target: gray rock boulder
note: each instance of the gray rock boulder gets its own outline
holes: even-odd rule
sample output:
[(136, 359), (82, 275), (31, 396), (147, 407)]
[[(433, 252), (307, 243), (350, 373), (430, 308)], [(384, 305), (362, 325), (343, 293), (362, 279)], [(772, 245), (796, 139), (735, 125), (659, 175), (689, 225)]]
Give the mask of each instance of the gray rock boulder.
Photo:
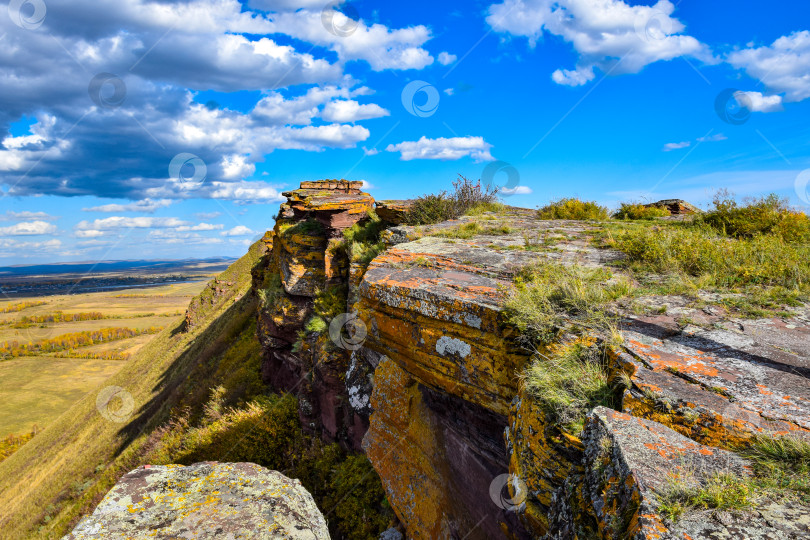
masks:
[(251, 463), (229, 463), (205, 462), (188, 466), (172, 465), (161, 466), (145, 465), (125, 474), (104, 498), (92, 514), (84, 518), (63, 540), (145, 538), (166, 539), (170, 538), (219, 539), (330, 539), (326, 523), (310, 494), (298, 481)]

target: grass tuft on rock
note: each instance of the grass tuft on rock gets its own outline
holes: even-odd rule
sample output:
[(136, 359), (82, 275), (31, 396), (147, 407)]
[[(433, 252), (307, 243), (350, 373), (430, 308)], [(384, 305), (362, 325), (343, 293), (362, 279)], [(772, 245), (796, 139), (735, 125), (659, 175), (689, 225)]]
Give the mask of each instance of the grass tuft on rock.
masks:
[(601, 221), (609, 219), (609, 212), (607, 208), (599, 205), (595, 202), (587, 201), (583, 201), (577, 198), (564, 198), (553, 202), (539, 209), (537, 215), (538, 219), (547, 220), (594, 220)]
[(459, 174), (459, 178), (453, 183), (453, 191), (449, 193), (445, 191), (434, 194), (423, 195), (416, 199), (406, 214), (405, 223), (411, 225), (433, 224), (449, 220), (456, 219), (472, 209), (477, 212), (490, 211), (482, 208), (494, 208), (497, 203), (497, 195), (498, 189), (490, 186), (482, 186), (480, 180), (474, 182)]
[(528, 393), (536, 399), (551, 421), (565, 426), (569, 432), (581, 432), (585, 415), (598, 404), (614, 408), (614, 394), (605, 365), (605, 359), (599, 347), (576, 342), (556, 348), (552, 356), (537, 354), (520, 378)]
[(587, 411), (598, 405), (613, 407), (614, 392), (606, 365), (604, 353), (605, 343), (597, 344), (595, 339), (577, 338), (562, 344), (554, 343), (563, 327), (572, 327), (577, 330), (586, 329), (594, 335), (602, 336), (605, 342), (614, 343), (621, 340), (614, 317), (607, 310), (609, 303), (632, 292), (633, 285), (623, 279), (615, 279), (609, 270), (602, 268), (594, 269), (543, 262), (523, 269), (515, 279), (515, 286), (506, 302), (507, 321), (517, 327), (526, 343), (535, 353), (521, 377), (523, 386), (552, 420), (562, 425), (570, 432), (580, 432)]
[(380, 236), (381, 232), (385, 229), (385, 224), (377, 215), (374, 211), (368, 211), (368, 219), (362, 221), (343, 231), (344, 242), (348, 258), (352, 263), (356, 263), (365, 268), (379, 254), (385, 250), (385, 244), (381, 241)]
[(739, 452), (752, 462), (756, 480), (760, 491), (767, 491), (778, 495), (798, 497), (805, 504), (810, 504), (810, 442), (791, 436), (757, 435), (753, 440), (750, 445)]
[(659, 511), (671, 521), (676, 521), (686, 512), (698, 510), (741, 510), (751, 506), (752, 486), (744, 480), (732, 474), (726, 473), (718, 473), (709, 478), (704, 482), (689, 481), (683, 476), (675, 475), (671, 476), (665, 489), (659, 496)]

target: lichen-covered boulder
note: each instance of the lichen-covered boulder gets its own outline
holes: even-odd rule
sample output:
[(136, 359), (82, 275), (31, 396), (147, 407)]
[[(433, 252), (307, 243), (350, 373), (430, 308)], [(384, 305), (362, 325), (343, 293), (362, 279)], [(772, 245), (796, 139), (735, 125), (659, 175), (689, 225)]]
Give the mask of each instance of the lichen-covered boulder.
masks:
[(351, 226), (365, 217), (369, 211), (373, 209), (374, 201), (372, 196), (362, 191), (362, 182), (358, 181), (336, 180), (302, 181), (299, 189), (282, 193), (289, 200), (281, 206), (282, 214), (289, 209), (296, 218), (309, 212), (328, 229), (341, 230)]
[(64, 540), (150, 538), (229, 539), (329, 539), (326, 521), (311, 496), (298, 480), (292, 480), (278, 472), (265, 469), (255, 464), (205, 462), (192, 465), (142, 466), (124, 475), (105, 497), (90, 516), (85, 517)]
[(625, 354), (617, 358), (634, 383), (625, 393), (623, 404), (626, 412), (660, 422), (703, 444), (733, 449), (756, 433), (790, 434), (810, 439), (810, 386), (807, 381), (810, 364), (810, 311), (791, 317), (750, 320), (730, 320), (722, 314), (693, 313), (688, 314), (700, 324), (679, 328), (674, 314), (627, 317), (623, 329)]

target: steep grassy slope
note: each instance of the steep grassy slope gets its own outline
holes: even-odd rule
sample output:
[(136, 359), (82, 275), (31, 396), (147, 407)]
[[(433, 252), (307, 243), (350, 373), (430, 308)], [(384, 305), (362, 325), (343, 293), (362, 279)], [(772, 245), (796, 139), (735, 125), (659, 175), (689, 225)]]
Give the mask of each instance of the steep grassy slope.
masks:
[[(172, 409), (195, 392), (195, 377), (207, 376), (219, 357), (252, 319), (255, 312), (252, 297), (246, 294), (250, 286), (250, 271), (260, 256), (260, 242), (251, 247), (248, 253), (219, 276), (216, 285), (206, 288), (195, 305), (194, 324), (185, 332), (185, 321), (179, 320), (159, 334), (96, 392), (92, 392), (69, 409), (46, 429), (0, 465), (0, 538), (59, 538), (84, 513), (92, 508), (123, 473), (137, 465), (150, 452), (150, 432), (170, 420)], [(100, 390), (110, 386), (118, 386), (131, 395), (134, 409), (124, 422), (111, 421), (100, 413), (97, 402)], [(125, 412), (110, 401), (108, 418)]]

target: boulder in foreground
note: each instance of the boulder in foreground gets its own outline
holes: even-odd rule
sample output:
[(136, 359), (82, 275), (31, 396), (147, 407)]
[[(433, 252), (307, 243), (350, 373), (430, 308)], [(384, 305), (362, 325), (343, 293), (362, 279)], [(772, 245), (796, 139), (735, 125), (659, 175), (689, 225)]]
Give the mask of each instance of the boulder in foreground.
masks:
[(280, 538), (317, 540), (329, 538), (326, 522), (310, 494), (298, 481), (251, 463), (229, 463), (205, 462), (192, 465), (142, 466), (124, 475), (102, 501), (91, 515), (86, 517), (62, 540), (135, 538), (260, 539)]

